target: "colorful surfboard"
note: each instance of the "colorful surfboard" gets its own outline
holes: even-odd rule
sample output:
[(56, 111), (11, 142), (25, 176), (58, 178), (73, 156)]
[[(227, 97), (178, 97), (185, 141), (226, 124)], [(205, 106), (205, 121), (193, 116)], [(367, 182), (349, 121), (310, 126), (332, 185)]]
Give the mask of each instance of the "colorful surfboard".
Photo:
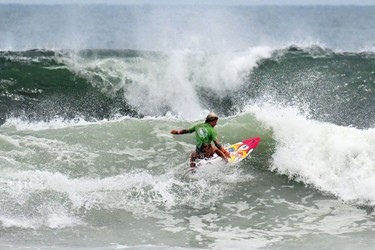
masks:
[[(228, 165), (233, 165), (237, 164), (243, 160), (250, 155), (250, 154), (257, 146), (261, 138), (257, 137), (255, 138), (250, 138), (237, 143), (233, 144), (228, 147), (226, 147), (226, 149), (231, 155), (231, 157), (232, 158), (228, 159)], [(222, 162), (224, 162), (223, 159), (215, 154), (212, 158), (200, 160), (201, 161), (197, 162), (197, 167), (203, 166), (209, 164), (214, 164)]]

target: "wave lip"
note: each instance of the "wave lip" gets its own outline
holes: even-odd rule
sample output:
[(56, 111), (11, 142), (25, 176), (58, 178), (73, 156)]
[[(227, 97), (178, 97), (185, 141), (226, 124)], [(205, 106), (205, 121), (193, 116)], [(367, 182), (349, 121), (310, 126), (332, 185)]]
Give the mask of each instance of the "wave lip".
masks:
[(371, 146), (375, 140), (375, 131), (373, 128), (364, 130), (351, 127), (344, 127), (329, 123), (316, 121), (308, 119), (300, 114), (298, 110), (291, 108), (285, 108), (281, 109), (272, 105), (266, 105), (262, 107), (255, 106), (250, 108), (255, 114), (256, 118), (263, 122), (273, 130), (273, 138), (276, 142), (275, 148), (275, 152), (272, 157), (272, 170), (280, 174), (285, 175), (294, 180), (299, 181), (312, 186), (322, 191), (335, 195), (344, 201), (356, 204), (375, 206), (375, 197), (370, 191), (374, 185), (375, 172), (373, 167), (375, 162), (375, 149)]

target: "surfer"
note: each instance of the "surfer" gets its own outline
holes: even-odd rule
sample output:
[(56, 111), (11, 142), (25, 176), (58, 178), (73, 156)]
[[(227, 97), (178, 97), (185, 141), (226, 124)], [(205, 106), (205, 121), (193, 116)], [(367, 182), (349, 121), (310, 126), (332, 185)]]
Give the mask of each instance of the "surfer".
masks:
[[(214, 128), (216, 125), (219, 118), (214, 112), (208, 114), (204, 123), (198, 124), (189, 129), (175, 130), (171, 130), (170, 132), (175, 135), (185, 134), (195, 132), (196, 140), (196, 149), (192, 152), (190, 160), (190, 168), (196, 168), (195, 160), (198, 159), (208, 158), (212, 157), (215, 153), (225, 160), (227, 162), (230, 157), (230, 153), (223, 148), (220, 144), (217, 138), (217, 134)], [(210, 144), (214, 142), (215, 145)]]

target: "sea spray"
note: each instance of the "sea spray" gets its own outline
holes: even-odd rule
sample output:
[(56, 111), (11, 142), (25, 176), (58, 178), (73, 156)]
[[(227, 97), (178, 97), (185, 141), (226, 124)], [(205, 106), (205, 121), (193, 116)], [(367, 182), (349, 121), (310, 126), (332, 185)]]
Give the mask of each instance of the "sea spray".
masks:
[(315, 187), (324, 192), (329, 192), (337, 196), (345, 201), (375, 205), (375, 197), (368, 190), (372, 189), (372, 183), (375, 176), (375, 169), (373, 168), (375, 161), (375, 149), (371, 146), (375, 141), (375, 133), (374, 129), (367, 129), (363, 130), (354, 128), (338, 126), (338, 125), (311, 120), (307, 118), (297, 110), (293, 108), (282, 108), (267, 104), (260, 107), (257, 106), (249, 107), (249, 110), (253, 111), (258, 119), (262, 121), (273, 130), (274, 139), (276, 140), (276, 147), (273, 159), (272, 170), (296, 180)]

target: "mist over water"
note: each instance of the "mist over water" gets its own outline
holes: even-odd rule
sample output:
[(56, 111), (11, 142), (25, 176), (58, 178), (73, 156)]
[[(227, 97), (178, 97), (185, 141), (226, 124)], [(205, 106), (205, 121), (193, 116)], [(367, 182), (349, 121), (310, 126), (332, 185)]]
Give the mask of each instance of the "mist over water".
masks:
[[(375, 198), (372, 193), (374, 178), (375, 56), (374, 7), (248, 7), (146, 6), (52, 5), (46, 6), (0, 5), (0, 248), (119, 249), (174, 249), (259, 249), (371, 249), (374, 244), (373, 235)], [(200, 121), (212, 110), (220, 116), (217, 132), (224, 146), (252, 137), (261, 137), (260, 143), (249, 158), (234, 167), (208, 166), (187, 179), (181, 178), (187, 169), (189, 156), (195, 145), (193, 135), (172, 136), (169, 130), (188, 128)]]
[(188, 6), (184, 7), (170, 6), (117, 6), (75, 5), (28, 6), (18, 5), (1, 5), (1, 34), (0, 49), (5, 50), (55, 49), (129, 49), (163, 51), (179, 50), (208, 51), (230, 51), (252, 47), (264, 46), (279, 48), (292, 44), (305, 45), (317, 44), (338, 51), (354, 51), (373, 50), (374, 46), (373, 21), (373, 7), (329, 7), (325, 6), (315, 7), (202, 7)]

